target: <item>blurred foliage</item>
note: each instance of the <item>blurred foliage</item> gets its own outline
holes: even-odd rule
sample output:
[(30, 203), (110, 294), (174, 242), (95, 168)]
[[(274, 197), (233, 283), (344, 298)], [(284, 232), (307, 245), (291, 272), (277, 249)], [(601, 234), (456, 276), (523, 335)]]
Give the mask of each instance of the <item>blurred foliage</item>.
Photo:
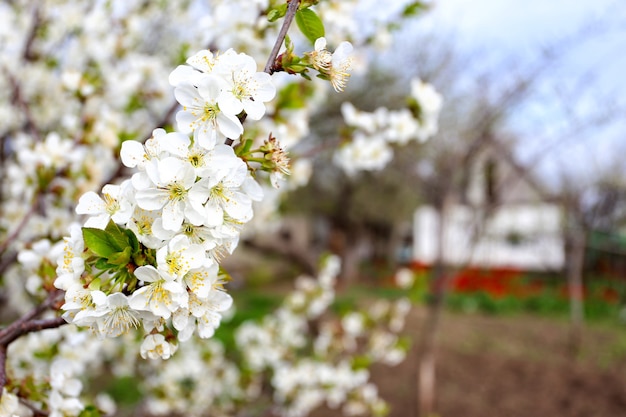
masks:
[(275, 289), (263, 291), (264, 290), (246, 288), (244, 291), (228, 290), (237, 301), (234, 314), (231, 318), (223, 320), (218, 331), (215, 334), (214, 338), (222, 342), (226, 352), (236, 352), (235, 345), (235, 332), (240, 325), (244, 322), (250, 320), (256, 321), (261, 319), (273, 311), (280, 305), (283, 300), (283, 296)]
[(360, 173), (351, 179), (332, 163), (332, 149), (344, 140), (344, 134), (348, 131), (341, 114), (341, 102), (351, 102), (361, 110), (370, 111), (383, 106), (393, 110), (406, 106), (407, 89), (395, 75), (380, 67), (374, 67), (363, 76), (352, 80), (349, 87), (343, 94), (333, 95), (331, 100), (327, 101), (312, 118), (310, 137), (302, 149), (296, 149), (293, 154), (315, 154), (313, 176), (308, 185), (289, 193), (281, 208), (285, 214), (299, 214), (314, 218), (326, 219), (329, 224), (349, 235), (358, 230), (376, 236), (384, 241), (396, 226), (411, 221), (414, 208), (421, 202), (416, 166), (422, 146), (414, 142), (396, 150), (393, 162), (382, 171)]
[[(512, 314), (531, 313), (543, 316), (556, 316), (567, 317), (570, 312), (570, 305), (566, 286), (562, 280), (557, 283), (544, 282), (538, 291), (535, 284), (533, 290), (524, 294), (493, 292), (493, 287), (477, 289), (470, 291), (452, 291), (447, 298), (447, 306), (455, 311), (474, 312), (492, 314)], [(589, 320), (602, 320), (617, 321), (623, 308), (623, 304), (620, 300), (620, 293), (624, 292), (624, 284), (609, 280), (597, 278), (585, 287), (585, 298), (583, 302), (585, 318)]]
[(112, 397), (119, 406), (124, 407), (137, 405), (141, 399), (141, 393), (138, 388), (139, 383), (135, 377), (129, 376), (121, 376), (111, 380), (105, 391), (108, 394)]

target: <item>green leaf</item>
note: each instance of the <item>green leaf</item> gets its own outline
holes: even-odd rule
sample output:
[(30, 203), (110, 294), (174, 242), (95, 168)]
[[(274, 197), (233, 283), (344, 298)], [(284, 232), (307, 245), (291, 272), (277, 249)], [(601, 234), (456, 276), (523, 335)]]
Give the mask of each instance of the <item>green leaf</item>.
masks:
[(79, 417), (101, 417), (102, 415), (100, 411), (94, 406), (93, 405), (89, 405), (83, 409), (79, 415)]
[(105, 229), (106, 232), (108, 232), (111, 240), (117, 247), (118, 251), (122, 251), (127, 247), (132, 246), (128, 235), (123, 231), (126, 230), (121, 228), (111, 220), (110, 220)]
[(289, 36), (287, 35), (285, 35), (285, 39), (284, 39), (286, 51), (288, 54), (292, 54), (294, 49), (294, 45)]
[(274, 22), (285, 15), (287, 11), (288, 6), (287, 3), (285, 3), (269, 11), (267, 15), (268, 19), (268, 21), (273, 22)]
[(115, 265), (113, 265), (109, 264), (105, 258), (98, 258), (94, 265), (97, 269), (101, 270), (101, 271), (110, 269), (113, 267), (115, 267)]
[(82, 230), (83, 237), (86, 247), (98, 256), (107, 258), (113, 254), (124, 249), (117, 245), (111, 235), (107, 231), (95, 228), (87, 228), (83, 227)]
[(313, 45), (317, 39), (325, 36), (325, 31), (323, 23), (316, 13), (310, 9), (301, 9), (296, 12), (295, 18), (297, 25), (302, 33), (306, 36)]
[(132, 251), (133, 254), (138, 253), (140, 249), (139, 242), (136, 236), (132, 230), (128, 229), (124, 229), (124, 233), (127, 235)]
[(101, 286), (101, 280), (99, 277), (92, 280), (89, 284), (88, 289), (93, 291), (96, 290), (100, 290)]
[(295, 63), (297, 64), (292, 64), (287, 67), (288, 69), (294, 73), (300, 73), (304, 72), (308, 70), (308, 67), (304, 65), (299, 64)]
[(403, 18), (404, 17), (409, 17), (416, 16), (419, 12), (424, 11), (428, 9), (427, 5), (420, 1), (415, 1), (411, 3), (407, 5), (406, 5), (402, 13)]
[(124, 251), (117, 252), (113, 254), (108, 257), (108, 263), (119, 266), (125, 265), (129, 263), (132, 255), (130, 245), (123, 250)]

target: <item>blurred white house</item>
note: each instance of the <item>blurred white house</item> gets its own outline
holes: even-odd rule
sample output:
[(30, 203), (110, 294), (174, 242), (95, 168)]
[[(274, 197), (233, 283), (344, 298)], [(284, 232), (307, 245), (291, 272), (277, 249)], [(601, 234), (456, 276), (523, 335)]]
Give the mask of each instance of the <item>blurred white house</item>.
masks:
[(565, 257), (561, 210), (557, 204), (550, 201), (548, 195), (526, 170), (517, 163), (503, 146), (496, 143), (491, 143), (473, 157), (467, 168), (464, 184), (447, 206), (444, 222), (440, 230), (440, 214), (431, 206), (421, 206), (415, 211), (413, 227), (413, 260), (425, 264), (432, 264), (437, 260), (440, 242), (443, 261), (447, 264), (491, 268), (514, 268), (539, 271), (563, 269)]

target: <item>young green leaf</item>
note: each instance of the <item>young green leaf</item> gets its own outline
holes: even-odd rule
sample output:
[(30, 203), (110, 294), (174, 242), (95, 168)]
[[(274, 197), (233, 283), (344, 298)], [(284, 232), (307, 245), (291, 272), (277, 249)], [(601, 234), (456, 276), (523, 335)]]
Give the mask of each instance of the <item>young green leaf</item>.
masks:
[(123, 231), (126, 230), (121, 228), (111, 220), (110, 220), (108, 224), (104, 230), (109, 233), (109, 238), (119, 251), (123, 251), (126, 247), (131, 246), (131, 243), (128, 235)]
[(325, 36), (325, 31), (323, 23), (316, 13), (310, 9), (301, 9), (296, 12), (295, 19), (300, 30), (313, 45), (317, 39)]
[(277, 20), (282, 17), (284, 17), (287, 11), (288, 6), (286, 2), (269, 11), (267, 15), (268, 19), (268, 21), (273, 22)]
[(428, 8), (427, 4), (426, 4), (421, 1), (415, 1), (406, 5), (402, 13), (403, 18), (404, 17), (410, 17), (414, 16), (423, 11), (427, 10)]
[(129, 246), (122, 251), (114, 253), (108, 257), (108, 263), (119, 266), (125, 265), (129, 263), (131, 258), (131, 247)]
[(102, 415), (98, 408), (92, 405), (89, 405), (83, 409), (79, 415), (79, 417), (101, 417)]
[(139, 242), (136, 236), (132, 230), (128, 229), (124, 229), (124, 233), (128, 236), (128, 240), (132, 249), (132, 253), (138, 253), (140, 249)]
[(112, 265), (107, 262), (106, 258), (98, 258), (94, 265), (96, 268), (102, 271), (103, 270), (107, 270), (112, 268), (116, 266), (114, 265)]
[(107, 258), (114, 253), (115, 253), (123, 249), (118, 247), (114, 240), (109, 233), (103, 230), (95, 228), (83, 228), (82, 229), (83, 238), (85, 243), (85, 247), (92, 251), (96, 255)]

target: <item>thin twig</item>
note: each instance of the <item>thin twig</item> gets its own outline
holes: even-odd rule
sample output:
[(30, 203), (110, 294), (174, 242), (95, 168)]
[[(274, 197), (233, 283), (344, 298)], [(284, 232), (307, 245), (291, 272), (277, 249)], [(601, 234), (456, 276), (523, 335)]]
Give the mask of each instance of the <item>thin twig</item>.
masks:
[(12, 329), (12, 332), (5, 334), (0, 340), (0, 345), (7, 345), (14, 341), (18, 338), (29, 333), (35, 332), (43, 330), (57, 328), (67, 323), (63, 317), (56, 317), (49, 319), (35, 319), (27, 321), (20, 326)]
[(25, 117), (24, 128), (39, 142), (43, 141), (42, 135), (37, 126), (36, 122), (26, 98), (23, 96), (21, 87), (19, 82), (6, 67), (2, 67), (5, 74), (12, 87), (11, 94), (11, 101), (14, 106), (20, 109)]
[(6, 372), (7, 350), (7, 346), (0, 345), (0, 401), (2, 397), (3, 390), (6, 385), (7, 379)]
[(17, 253), (16, 251), (13, 251), (9, 252), (5, 252), (3, 256), (0, 256), (0, 277), (17, 259)]
[(12, 242), (16, 239), (22, 230), (26, 225), (31, 216), (35, 213), (37, 206), (37, 198), (35, 198), (33, 203), (16, 228), (4, 241), (0, 243), (0, 253), (4, 253)]
[(36, 57), (33, 52), (33, 48), (34, 42), (37, 36), (37, 33), (40, 28), (42, 24), (42, 18), (39, 5), (37, 5), (33, 10), (31, 27), (23, 48), (22, 57), (22, 61), (34, 61)]
[(47, 329), (57, 328), (67, 323), (62, 317), (58, 317), (47, 319), (35, 319), (46, 310), (50, 308), (57, 309), (56, 305), (63, 299), (64, 291), (56, 290), (48, 295), (47, 299), (42, 303), (4, 329), (0, 330), (0, 401), (2, 396), (2, 392), (7, 382), (6, 370), (7, 350), (9, 345), (18, 338), (26, 334)]
[[(276, 70), (274, 70), (277, 57), (292, 22), (299, 7), (301, 0), (288, 0), (289, 5), (283, 21), (283, 23), (277, 38), (264, 69), (264, 72), (271, 75)], [(240, 122), (243, 124), (247, 117), (247, 113), (243, 112), (239, 117)], [(228, 146), (230, 146), (234, 143), (234, 139), (227, 138), (224, 143)]]
[(273, 67), (281, 47), (291, 24), (299, 7), (301, 0), (290, 0), (288, 8), (284, 18), (283, 24), (280, 30), (277, 38), (269, 57), (265, 67), (264, 72), (271, 74), (273, 73), (272, 67)]
[(22, 335), (37, 330), (40, 326), (41, 329), (53, 327), (59, 327), (54, 325), (54, 322), (48, 323), (46, 322), (55, 319), (34, 320), (40, 315), (49, 308), (54, 308), (56, 304), (63, 300), (64, 292), (60, 290), (55, 290), (54, 292), (50, 293), (44, 302), (37, 306), (14, 322), (0, 331), (0, 345), (8, 346), (13, 341)]
[(42, 417), (49, 416), (49, 412), (40, 409), (31, 404), (25, 399), (20, 397), (19, 399), (20, 403), (29, 409), (33, 412), (33, 417)]

